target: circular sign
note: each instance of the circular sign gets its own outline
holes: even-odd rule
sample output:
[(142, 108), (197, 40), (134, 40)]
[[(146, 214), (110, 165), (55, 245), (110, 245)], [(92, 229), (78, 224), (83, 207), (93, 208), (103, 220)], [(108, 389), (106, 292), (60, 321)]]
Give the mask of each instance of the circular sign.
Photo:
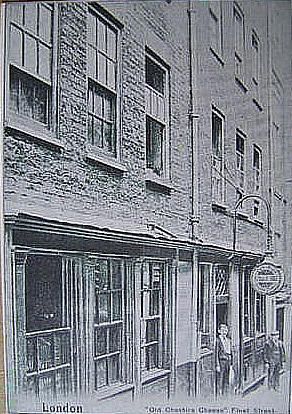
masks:
[(284, 275), (283, 270), (279, 267), (272, 263), (265, 262), (255, 267), (251, 273), (251, 282), (253, 289), (257, 291), (258, 293), (266, 295), (270, 295), (275, 293), (279, 291), (283, 287), (284, 281)]

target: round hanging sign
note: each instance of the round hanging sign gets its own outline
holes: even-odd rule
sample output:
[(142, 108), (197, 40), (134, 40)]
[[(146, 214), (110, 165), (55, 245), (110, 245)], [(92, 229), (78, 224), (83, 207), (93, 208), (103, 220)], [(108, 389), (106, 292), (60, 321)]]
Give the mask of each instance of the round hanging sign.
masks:
[(283, 286), (284, 282), (284, 274), (282, 268), (277, 266), (274, 263), (266, 262), (255, 267), (251, 273), (251, 284), (254, 290), (261, 294), (268, 295), (274, 294), (281, 290)]

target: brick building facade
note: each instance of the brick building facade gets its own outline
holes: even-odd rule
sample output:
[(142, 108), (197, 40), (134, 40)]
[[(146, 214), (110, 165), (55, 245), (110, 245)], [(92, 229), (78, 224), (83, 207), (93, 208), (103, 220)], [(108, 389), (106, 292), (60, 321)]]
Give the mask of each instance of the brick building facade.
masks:
[[(291, 250), (288, 230), (291, 226), (291, 190), (284, 184), (291, 176), (291, 121), (289, 115), (291, 101), (290, 2), (167, 2), (162, 0), (157, 2), (57, 3), (36, 3), (14, 4), (5, 7), (4, 132), (5, 307), (9, 407), (14, 410), (24, 407), (27, 399), (36, 401), (33, 410), (40, 410), (39, 401), (53, 401), (73, 395), (81, 401), (130, 402), (156, 392), (160, 398), (216, 394), (216, 373), (214, 369), (214, 347), (218, 326), (223, 323), (229, 326), (232, 342), (237, 392), (243, 392), (266, 375), (262, 352), (266, 335), (277, 327), (286, 343), (289, 337)], [(255, 292), (250, 283), (250, 272), (266, 255), (267, 213), (263, 198), (272, 209), (273, 260), (285, 270), (285, 288), (278, 296), (266, 297)], [(256, 196), (245, 201), (237, 216), (236, 245), (233, 249), (234, 207), (240, 198), (251, 194)]]

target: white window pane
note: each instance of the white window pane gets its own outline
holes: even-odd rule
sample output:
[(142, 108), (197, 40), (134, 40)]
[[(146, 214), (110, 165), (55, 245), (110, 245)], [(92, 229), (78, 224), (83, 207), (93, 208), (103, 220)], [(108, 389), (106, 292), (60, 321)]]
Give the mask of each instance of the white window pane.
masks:
[(104, 118), (109, 121), (111, 121), (114, 119), (113, 102), (113, 98), (109, 95), (105, 94), (104, 97)]
[(93, 91), (91, 86), (88, 91), (88, 109), (91, 113), (93, 110)]
[(111, 58), (115, 60), (116, 58), (116, 53), (117, 37), (116, 33), (113, 31), (108, 27), (107, 30), (107, 53)]
[(31, 71), (35, 73), (36, 73), (37, 59), (37, 47), (36, 42), (33, 38), (29, 36), (25, 36), (25, 47), (24, 51), (25, 59), (24, 66)]
[(15, 63), (19, 65), (22, 65), (22, 35), (21, 31), (12, 25), (11, 24), (10, 39), (10, 60)]
[(50, 43), (51, 42), (52, 26), (52, 11), (48, 9), (44, 6), (40, 4), (39, 24), (39, 36), (46, 41)]
[(107, 69), (108, 73), (107, 80), (107, 84), (110, 88), (115, 89), (116, 87), (116, 81), (115, 68), (115, 64), (109, 60), (107, 60)]
[(89, 14), (88, 17), (88, 33), (87, 31), (88, 42), (93, 45), (96, 46), (96, 40), (97, 42), (96, 35), (96, 29), (97, 21), (95, 17), (91, 14)]
[(89, 76), (90, 76), (95, 79), (96, 77), (96, 51), (92, 47), (88, 46), (88, 72)]
[(47, 79), (51, 79), (51, 49), (41, 44), (39, 44), (39, 74), (43, 77)]
[(158, 96), (157, 98), (157, 102), (158, 118), (162, 120), (166, 119), (165, 118), (164, 109), (164, 99), (162, 97)]
[(94, 97), (94, 113), (100, 117), (104, 116), (103, 115), (103, 100), (102, 95), (99, 90), (95, 90)]
[(24, 4), (25, 16), (25, 26), (29, 29), (35, 33), (36, 33), (37, 29), (37, 4), (35, 3)]
[(99, 53), (98, 56), (98, 80), (103, 83), (105, 84), (106, 82), (106, 59), (103, 55)]
[(99, 45), (99, 49), (105, 52), (106, 52), (106, 28), (105, 24), (100, 21), (99, 20), (98, 31)]
[(9, 5), (10, 9), (10, 15), (12, 20), (20, 24), (24, 23), (23, 22), (23, 5), (15, 4), (17, 3), (13, 3)]

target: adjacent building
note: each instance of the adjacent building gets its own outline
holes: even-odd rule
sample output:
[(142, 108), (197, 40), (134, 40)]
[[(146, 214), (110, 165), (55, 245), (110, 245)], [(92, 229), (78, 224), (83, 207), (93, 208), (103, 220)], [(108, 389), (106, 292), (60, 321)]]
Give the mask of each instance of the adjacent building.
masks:
[[(236, 393), (246, 392), (266, 375), (263, 357), (263, 345), (269, 332), (278, 328), (286, 345), (290, 339), (291, 266), (291, 188), (287, 184), (291, 177), (291, 5), (289, 1), (236, 2), (160, 1), (15, 3), (5, 6), (4, 73), (4, 244), (5, 332), (7, 382), (10, 409), (25, 400), (53, 401), (72, 394), (82, 400), (129, 402), (156, 393), (164, 399), (179, 394), (190, 398), (217, 394), (214, 349), (219, 324), (228, 324), (232, 343)], [(268, 246), (274, 260), (285, 272), (285, 285), (281, 292), (272, 296), (261, 295), (254, 290), (250, 281), (251, 270), (266, 256)], [(243, 199), (234, 219), (235, 206)]]

